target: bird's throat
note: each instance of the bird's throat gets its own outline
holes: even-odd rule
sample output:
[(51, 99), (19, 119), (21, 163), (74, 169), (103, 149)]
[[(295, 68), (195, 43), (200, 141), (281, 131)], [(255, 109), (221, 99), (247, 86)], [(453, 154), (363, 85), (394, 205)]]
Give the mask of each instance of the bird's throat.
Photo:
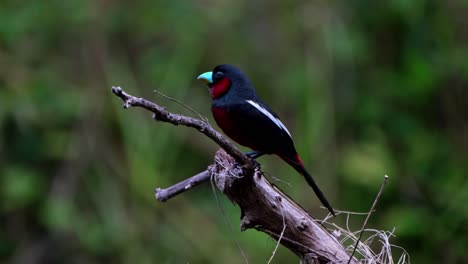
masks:
[(227, 78), (226, 77), (219, 80), (211, 86), (210, 91), (210, 92), (212, 99), (216, 99), (220, 97), (226, 93), (229, 89), (231, 85), (231, 81)]

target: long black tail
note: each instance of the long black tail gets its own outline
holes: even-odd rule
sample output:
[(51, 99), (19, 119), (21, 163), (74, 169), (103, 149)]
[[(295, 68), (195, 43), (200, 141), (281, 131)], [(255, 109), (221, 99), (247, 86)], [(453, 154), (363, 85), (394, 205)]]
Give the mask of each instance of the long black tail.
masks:
[(333, 216), (336, 216), (334, 211), (332, 207), (325, 197), (324, 195), (312, 177), (305, 168), (302, 161), (298, 155), (297, 156), (297, 153), (295, 158), (291, 158), (284, 156), (279, 156), (284, 160), (303, 176), (316, 195), (319, 199), (322, 204), (328, 209)]

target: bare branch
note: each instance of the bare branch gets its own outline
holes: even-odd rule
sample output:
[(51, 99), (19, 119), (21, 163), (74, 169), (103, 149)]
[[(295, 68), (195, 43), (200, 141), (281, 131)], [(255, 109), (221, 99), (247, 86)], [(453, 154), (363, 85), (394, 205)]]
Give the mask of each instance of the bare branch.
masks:
[(248, 169), (254, 169), (254, 163), (239, 150), (228, 140), (218, 132), (211, 127), (208, 123), (198, 119), (182, 115), (172, 113), (168, 111), (163, 107), (156, 104), (143, 98), (138, 98), (123, 91), (121, 87), (112, 87), (112, 92), (124, 101), (124, 108), (126, 109), (133, 106), (145, 108), (153, 113), (153, 117), (155, 120), (170, 123), (174, 125), (181, 125), (194, 128), (207, 136), (214, 141), (236, 160), (240, 164), (244, 166)]
[(210, 171), (206, 170), (202, 172), (185, 180), (176, 184), (165, 189), (157, 188), (155, 191), (155, 198), (161, 202), (164, 202), (173, 197), (179, 194), (189, 190), (198, 185), (209, 180), (211, 176)]

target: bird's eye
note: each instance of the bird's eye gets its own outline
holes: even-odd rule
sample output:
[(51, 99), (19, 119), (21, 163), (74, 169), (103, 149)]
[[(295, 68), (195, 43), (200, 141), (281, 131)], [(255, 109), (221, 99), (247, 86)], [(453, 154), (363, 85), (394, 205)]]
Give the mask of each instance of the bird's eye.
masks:
[(222, 78), (223, 76), (224, 78), (224, 73), (219, 71), (215, 73), (214, 79), (218, 80)]

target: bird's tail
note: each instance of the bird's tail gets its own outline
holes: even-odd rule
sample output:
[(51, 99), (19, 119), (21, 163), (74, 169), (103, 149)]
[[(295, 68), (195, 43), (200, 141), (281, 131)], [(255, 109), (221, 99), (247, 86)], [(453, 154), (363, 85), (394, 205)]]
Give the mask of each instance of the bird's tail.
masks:
[(297, 153), (294, 158), (292, 158), (285, 156), (279, 156), (303, 176), (306, 180), (309, 185), (313, 190), (316, 195), (319, 199), (322, 204), (328, 209), (333, 216), (335, 216), (334, 210), (327, 200), (322, 192), (310, 174), (306, 170), (300, 157)]

